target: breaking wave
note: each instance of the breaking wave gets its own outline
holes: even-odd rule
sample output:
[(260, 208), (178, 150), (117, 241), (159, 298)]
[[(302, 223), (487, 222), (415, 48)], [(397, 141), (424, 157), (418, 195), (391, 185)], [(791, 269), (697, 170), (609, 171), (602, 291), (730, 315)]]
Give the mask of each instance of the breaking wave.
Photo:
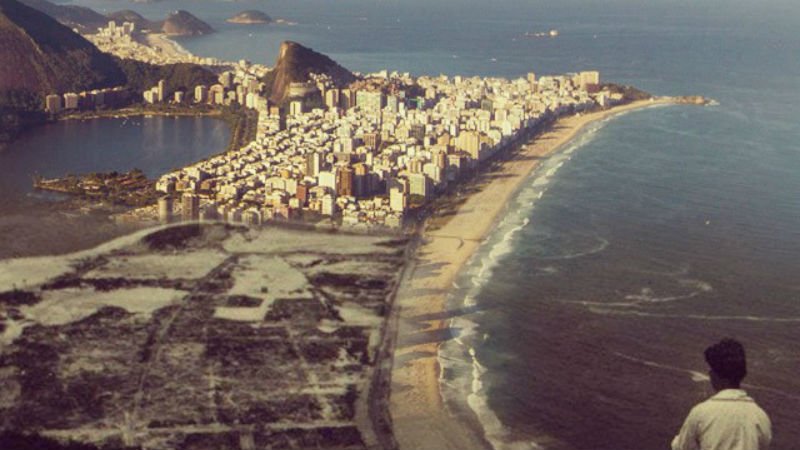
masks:
[(740, 321), (757, 322), (780, 323), (800, 323), (800, 317), (776, 317), (754, 316), (718, 315), (690, 314), (672, 314), (652, 313), (640, 311), (624, 310), (609, 308), (605, 308), (597, 306), (588, 308), (592, 313), (604, 315), (625, 315), (656, 318), (681, 319), (685, 319), (715, 321)]
[[(575, 151), (593, 140), (597, 132), (609, 119), (591, 125), (565, 147), (547, 159), (545, 163), (533, 173), (527, 186), (522, 189), (511, 203), (509, 209), (503, 218), (466, 265), (460, 280), (454, 283), (455, 290), (450, 299), (458, 308), (478, 306), (478, 296), (492, 277), (493, 271), (502, 260), (515, 250), (515, 236), (530, 224), (530, 216), (538, 200), (542, 198), (553, 178)], [(489, 399), (484, 380), (488, 369), (480, 363), (478, 347), (481, 339), (485, 340), (489, 338), (487, 334), (479, 335), (478, 324), (465, 317), (457, 317), (450, 320), (450, 327), (459, 330), (459, 336), (440, 347), (438, 358), (441, 369), (440, 380), (443, 401), (448, 405), (452, 402), (469, 408), (481, 424), (486, 439), (496, 450), (534, 450), (542, 448), (530, 439), (518, 439), (501, 421), (489, 405)], [(567, 255), (568, 258), (603, 251), (610, 243), (599, 237), (599, 245), (581, 254)], [(548, 266), (537, 270), (540, 275), (547, 275), (557, 272), (556, 267)]]

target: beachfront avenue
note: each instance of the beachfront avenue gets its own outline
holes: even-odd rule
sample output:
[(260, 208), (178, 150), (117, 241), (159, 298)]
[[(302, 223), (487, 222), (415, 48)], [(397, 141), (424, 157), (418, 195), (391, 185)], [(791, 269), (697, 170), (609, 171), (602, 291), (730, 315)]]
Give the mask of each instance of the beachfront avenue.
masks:
[[(337, 88), (327, 75), (313, 75), (304, 88), (315, 92), (324, 104), (296, 98), (280, 109), (261, 98), (250, 104), (259, 112), (257, 139), (241, 148), (161, 176), (156, 188), (178, 201), (169, 201), (167, 215), (181, 215), (189, 219), (223, 220), (257, 225), (272, 219), (316, 218), (358, 227), (400, 227), (407, 210), (424, 204), (449, 184), (478, 169), (480, 164), (552, 119), (622, 102), (622, 95), (601, 89), (598, 71), (537, 78), (533, 73), (521, 79), (448, 77), (418, 77), (386, 71), (370, 74), (347, 88)], [(222, 75), (234, 85), (246, 82), (247, 72), (234, 71)]]

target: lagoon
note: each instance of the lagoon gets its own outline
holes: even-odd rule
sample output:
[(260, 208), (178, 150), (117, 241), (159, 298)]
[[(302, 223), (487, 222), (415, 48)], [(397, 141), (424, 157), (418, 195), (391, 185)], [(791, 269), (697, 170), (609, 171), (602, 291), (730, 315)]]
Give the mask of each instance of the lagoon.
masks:
[(74, 212), (65, 212), (56, 207), (54, 201), (62, 197), (35, 191), (32, 186), (32, 176), (54, 177), (95, 172), (126, 171), (139, 168), (150, 178), (154, 179), (171, 170), (197, 161), (225, 150), (230, 139), (230, 126), (219, 119), (207, 117), (175, 117), (155, 116), (61, 121), (32, 129), (0, 152), (0, 228), (0, 257), (36, 254), (49, 251), (64, 252), (101, 242), (122, 232), (101, 213), (90, 217)]

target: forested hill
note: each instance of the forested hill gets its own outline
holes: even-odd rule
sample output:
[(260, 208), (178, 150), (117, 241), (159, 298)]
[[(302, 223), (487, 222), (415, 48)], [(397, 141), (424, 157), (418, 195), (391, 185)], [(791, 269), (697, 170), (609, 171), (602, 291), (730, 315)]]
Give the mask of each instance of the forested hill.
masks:
[(64, 5), (56, 4), (47, 0), (20, 0), (20, 2), (54, 18), (64, 25), (72, 29), (76, 29), (83, 33), (97, 33), (97, 28), (106, 26), (108, 21), (106, 17), (99, 13), (89, 8), (75, 5)]
[(0, 106), (28, 109), (40, 109), (43, 96), (49, 93), (91, 90), (91, 89), (124, 85), (127, 80), (112, 56), (101, 52), (92, 44), (48, 15), (14, 0), (0, 0), (0, 87)]

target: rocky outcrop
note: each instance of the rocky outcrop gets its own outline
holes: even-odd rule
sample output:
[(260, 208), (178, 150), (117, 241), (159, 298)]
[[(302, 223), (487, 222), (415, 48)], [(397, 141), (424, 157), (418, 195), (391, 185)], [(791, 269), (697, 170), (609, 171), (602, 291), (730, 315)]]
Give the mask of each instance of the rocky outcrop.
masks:
[(196, 36), (209, 34), (216, 31), (208, 24), (199, 19), (187, 11), (183, 10), (179, 10), (170, 14), (163, 23), (161, 29), (163, 33), (172, 36)]
[(327, 56), (294, 42), (287, 41), (282, 43), (275, 67), (265, 79), (265, 83), (269, 86), (270, 100), (277, 103), (283, 103), (288, 99), (291, 86), (309, 82), (311, 74), (328, 74), (337, 86), (344, 86), (353, 82), (357, 78), (350, 71), (343, 67)]
[(690, 96), (686, 96), (674, 97), (674, 99), (677, 103), (682, 104), (698, 105), (703, 106), (708, 105), (712, 105), (716, 103), (714, 100), (701, 96), (695, 95)]

